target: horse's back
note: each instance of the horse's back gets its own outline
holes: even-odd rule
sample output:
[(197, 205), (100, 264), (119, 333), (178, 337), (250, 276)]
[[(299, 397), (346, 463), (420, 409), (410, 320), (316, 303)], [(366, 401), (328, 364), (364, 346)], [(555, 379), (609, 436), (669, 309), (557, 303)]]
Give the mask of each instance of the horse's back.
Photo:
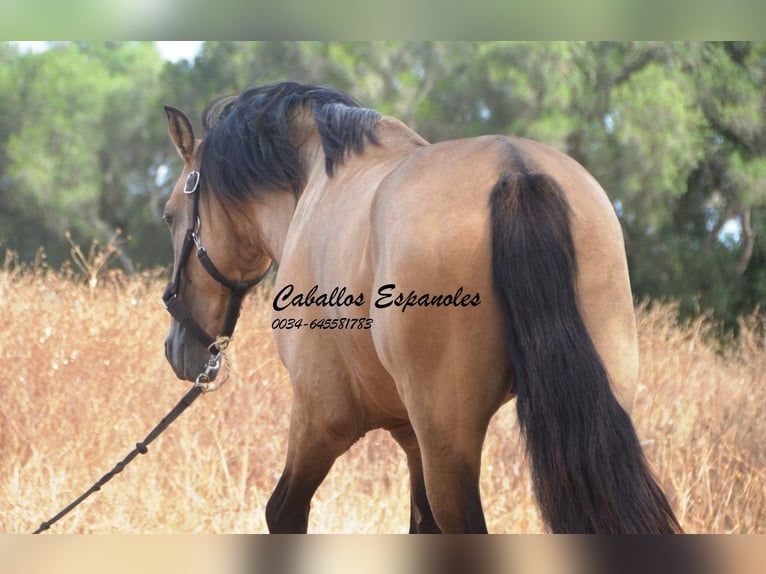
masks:
[(506, 398), (511, 375), (505, 345), (505, 328), (492, 283), (492, 251), (490, 193), (504, 173), (546, 173), (561, 186), (571, 209), (570, 225), (578, 264), (577, 287), (578, 301), (586, 326), (608, 372), (618, 399), (628, 411), (632, 405), (637, 373), (637, 352), (634, 314), (621, 228), (611, 203), (595, 179), (575, 160), (545, 145), (525, 139), (489, 136), (438, 143), (415, 151), (381, 183), (372, 207), (371, 247), (374, 285), (396, 284), (396, 292), (448, 296), (460, 291), (460, 297), (479, 294), (479, 305), (410, 306), (405, 310), (373, 309), (376, 325), (375, 341), (382, 362), (396, 380), (407, 380), (423, 375), (419, 372), (441, 368), (490, 383), (485, 388), (492, 400), (481, 408), (494, 409)]

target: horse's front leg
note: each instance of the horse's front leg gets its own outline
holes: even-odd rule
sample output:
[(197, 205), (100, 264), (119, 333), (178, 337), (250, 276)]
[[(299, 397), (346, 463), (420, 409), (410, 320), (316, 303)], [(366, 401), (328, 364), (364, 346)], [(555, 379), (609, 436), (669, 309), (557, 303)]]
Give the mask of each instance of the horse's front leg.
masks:
[(351, 432), (339, 432), (345, 428), (351, 429), (350, 425), (339, 425), (336, 419), (330, 421), (327, 411), (323, 409), (321, 404), (314, 404), (300, 392), (299, 386), (294, 385), (295, 393), (290, 425), (286, 463), (279, 481), (266, 506), (266, 520), (270, 533), (303, 533), (307, 531), (311, 499), (319, 486), (327, 475), (337, 457), (344, 453), (360, 436)]

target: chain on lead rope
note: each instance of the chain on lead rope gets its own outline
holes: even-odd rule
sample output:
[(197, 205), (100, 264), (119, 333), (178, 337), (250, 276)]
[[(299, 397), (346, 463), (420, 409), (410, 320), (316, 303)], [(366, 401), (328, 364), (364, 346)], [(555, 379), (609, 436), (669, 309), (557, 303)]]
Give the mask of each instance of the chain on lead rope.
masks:
[[(223, 336), (218, 336), (214, 343), (210, 345), (211, 358), (206, 363), (203, 372), (198, 375), (194, 383), (194, 387), (200, 387), (204, 393), (215, 391), (222, 387), (229, 379), (231, 363), (229, 358), (225, 351), (231, 341), (231, 337)], [(222, 366), (224, 369), (223, 375), (219, 372)], [(217, 353), (212, 350), (217, 348)]]

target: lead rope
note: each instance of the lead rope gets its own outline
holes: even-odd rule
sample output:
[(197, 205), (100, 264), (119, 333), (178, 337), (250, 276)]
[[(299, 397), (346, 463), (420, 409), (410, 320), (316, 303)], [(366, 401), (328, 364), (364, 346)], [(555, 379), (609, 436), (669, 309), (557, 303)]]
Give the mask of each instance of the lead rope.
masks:
[[(231, 338), (226, 337), (219, 337), (214, 344), (219, 351), (209, 359), (203, 372), (197, 378), (191, 389), (184, 395), (178, 403), (142, 441), (136, 444), (134, 449), (111, 470), (80, 496), (48, 521), (43, 522), (33, 534), (39, 534), (47, 530), (91, 495), (96, 492), (122, 470), (140, 454), (147, 454), (148, 446), (182, 414), (201, 394), (217, 390), (228, 380), (230, 363), (228, 357), (224, 352)], [(220, 382), (214, 383), (210, 381), (210, 374), (217, 371), (223, 363), (226, 369)]]

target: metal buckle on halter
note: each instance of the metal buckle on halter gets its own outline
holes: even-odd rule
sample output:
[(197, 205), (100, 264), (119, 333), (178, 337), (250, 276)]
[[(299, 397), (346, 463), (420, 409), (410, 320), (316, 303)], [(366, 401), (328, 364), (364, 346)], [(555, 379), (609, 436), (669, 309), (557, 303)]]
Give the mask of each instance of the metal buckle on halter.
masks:
[(187, 176), (184, 187), (183, 193), (190, 195), (194, 193), (198, 189), (200, 181), (200, 172), (196, 170), (192, 170)]

